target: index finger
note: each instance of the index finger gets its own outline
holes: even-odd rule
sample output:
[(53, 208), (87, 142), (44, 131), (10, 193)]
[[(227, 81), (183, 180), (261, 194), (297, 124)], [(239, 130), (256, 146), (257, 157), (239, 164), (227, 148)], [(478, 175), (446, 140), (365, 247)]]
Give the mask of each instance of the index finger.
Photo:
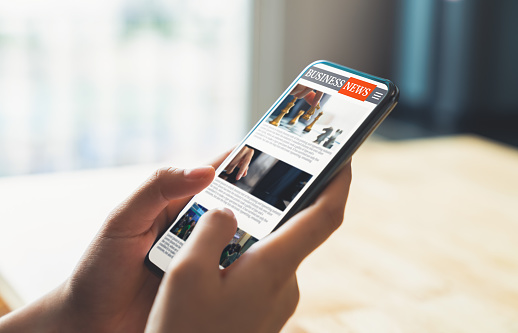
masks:
[(304, 258), (312, 252), (325, 241), (342, 223), (352, 175), (350, 161), (333, 179), (312, 205), (298, 213), (281, 227), (258, 244), (256, 251), (261, 251), (263, 257), (268, 265), (272, 265), (271, 269), (278, 271), (284, 271), (289, 274), (293, 273), (297, 268)]

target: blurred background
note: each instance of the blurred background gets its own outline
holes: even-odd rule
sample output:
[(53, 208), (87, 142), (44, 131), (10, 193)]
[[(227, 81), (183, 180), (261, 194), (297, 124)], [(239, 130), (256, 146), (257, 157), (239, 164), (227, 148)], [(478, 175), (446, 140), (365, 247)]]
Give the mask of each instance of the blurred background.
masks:
[(0, 0), (0, 315), (44, 295), (67, 278), (110, 211), (160, 165), (190, 166), (205, 162), (238, 143), (306, 65), (322, 58), (394, 81), (401, 90), (399, 105), (354, 157), (354, 176), (343, 226), (302, 264), (297, 274), (302, 298), (296, 313), (285, 329), (286, 333), (333, 332), (365, 333), (370, 332), (518, 332), (518, 231), (516, 203), (518, 199), (518, 19), (518, 0), (223, 0), (83, 0)]
[(459, 133), (475, 133), (512, 145), (518, 145), (518, 61), (517, 22), (518, 5), (517, 1), (355, 0), (348, 1), (270, 0), (231, 0), (220, 3), (208, 0), (183, 1), (139, 0), (82, 1), (73, 3), (62, 0), (0, 1), (0, 176), (172, 161), (179, 157), (198, 156), (228, 148), (237, 142), (306, 65), (317, 59), (325, 59), (392, 80), (401, 88), (400, 105), (377, 133), (388, 139), (405, 139)]
[(250, 56), (250, 3), (246, 1), (227, 1), (224, 7), (208, 0), (190, 1), (142, 1), (138, 0), (88, 1), (71, 2), (62, 0), (36, 1), (0, 1), (0, 176), (169, 161), (176, 156), (205, 155), (210, 151), (223, 151), (243, 137), (247, 117)]

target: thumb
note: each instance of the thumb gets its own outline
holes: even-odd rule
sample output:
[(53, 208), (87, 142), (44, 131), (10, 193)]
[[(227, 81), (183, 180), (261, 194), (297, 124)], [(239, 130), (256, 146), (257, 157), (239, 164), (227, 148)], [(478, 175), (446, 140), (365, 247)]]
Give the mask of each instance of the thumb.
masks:
[(188, 170), (173, 168), (164, 168), (158, 170), (129, 197), (112, 212), (109, 217), (103, 231), (107, 236), (114, 237), (129, 237), (141, 234), (149, 230), (157, 217), (167, 206), (171, 200), (183, 198), (197, 194), (211, 183), (214, 178), (215, 172), (213, 166), (206, 166)]
[(201, 264), (205, 267), (214, 267), (219, 269), (219, 261), (223, 250), (230, 242), (237, 229), (237, 221), (232, 211), (226, 207), (209, 211), (202, 216), (196, 225), (196, 227), (181, 250), (185, 256), (185, 260), (192, 260)]

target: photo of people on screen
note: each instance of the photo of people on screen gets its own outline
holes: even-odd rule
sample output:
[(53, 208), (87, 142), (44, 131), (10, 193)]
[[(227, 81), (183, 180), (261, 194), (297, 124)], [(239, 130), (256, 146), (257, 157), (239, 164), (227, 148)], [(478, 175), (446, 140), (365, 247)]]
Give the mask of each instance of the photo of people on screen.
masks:
[(251, 194), (255, 197), (283, 211), (304, 187), (310, 179), (311, 175), (269, 155), (259, 150), (249, 146), (244, 146), (236, 156), (219, 175), (220, 178)]
[(199, 219), (207, 210), (206, 208), (195, 202), (184, 215), (179, 219), (177, 223), (174, 224), (170, 231), (179, 238), (185, 241), (189, 238), (190, 235), (193, 231), (195, 226)]
[(238, 228), (233, 238), (230, 243), (226, 246), (222, 252), (220, 259), (220, 266), (226, 268), (235, 261), (253, 244), (259, 240), (249, 234)]

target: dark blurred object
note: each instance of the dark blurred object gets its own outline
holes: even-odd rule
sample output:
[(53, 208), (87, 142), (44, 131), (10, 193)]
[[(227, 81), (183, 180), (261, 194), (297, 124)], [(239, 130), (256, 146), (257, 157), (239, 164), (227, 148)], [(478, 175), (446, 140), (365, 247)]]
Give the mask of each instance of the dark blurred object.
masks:
[(422, 134), (449, 134), (463, 132), (477, 133), (507, 143), (518, 145), (518, 21), (516, 17), (518, 10), (518, 1), (468, 1), (402, 0), (399, 21), (401, 25), (398, 32), (399, 38), (395, 59), (397, 59), (394, 78), (401, 90), (400, 104), (391, 118), (408, 124)]

